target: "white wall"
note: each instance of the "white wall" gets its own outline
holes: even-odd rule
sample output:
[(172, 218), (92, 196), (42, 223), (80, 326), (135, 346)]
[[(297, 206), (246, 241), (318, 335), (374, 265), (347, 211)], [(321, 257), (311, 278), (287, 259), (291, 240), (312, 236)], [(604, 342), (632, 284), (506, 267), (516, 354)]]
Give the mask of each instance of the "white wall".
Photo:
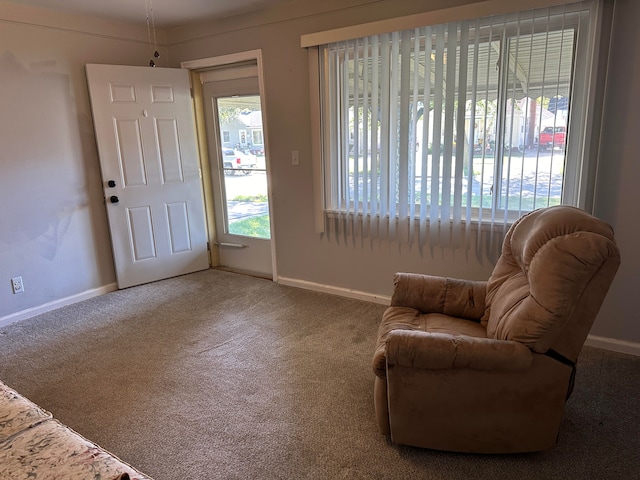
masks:
[(614, 228), (622, 259), (620, 268), (591, 333), (595, 335), (627, 341), (640, 342), (640, 322), (634, 299), (640, 294), (640, 227), (638, 211), (640, 176), (640, 30), (637, 23), (640, 18), (640, 3), (636, 0), (617, 0), (615, 10), (608, 82), (605, 100), (604, 121), (601, 150), (601, 164), (596, 192), (596, 215), (611, 223)]
[[(100, 175), (84, 75), (84, 63), (148, 64), (147, 30), (86, 19), (64, 16), (44, 17), (42, 11), (0, 2), (0, 76), (3, 86), (13, 84), (14, 94), (2, 88), (0, 177), (0, 319), (29, 309), (113, 285), (114, 277)], [(392, 274), (396, 271), (415, 271), (478, 279), (487, 279), (492, 267), (460, 252), (425, 251), (391, 245), (339, 243), (315, 234), (313, 224), (311, 149), (307, 55), (299, 43), (302, 34), (450, 6), (450, 1), (417, 2), (408, 0), (327, 0), (303, 8), (295, 2), (264, 12), (163, 32), (161, 63), (170, 58), (174, 67), (185, 61), (262, 48), (264, 69), (278, 269), (280, 277), (385, 296), (391, 293)], [(624, 262), (592, 333), (622, 342), (640, 342), (640, 333), (631, 299), (640, 282), (639, 256), (634, 247), (638, 239), (638, 226), (627, 220), (633, 218), (632, 204), (640, 178), (637, 159), (638, 111), (633, 109), (629, 94), (640, 85), (640, 33), (631, 20), (638, 17), (639, 5), (632, 0), (618, 0), (613, 53), (606, 99), (604, 151), (596, 213), (615, 227)], [(22, 274), (27, 292), (12, 296), (8, 278)], [(300, 167), (291, 166), (291, 150), (300, 151)], [(13, 207), (15, 198), (20, 199), (19, 215)], [(5, 108), (11, 98), (17, 107)], [(45, 90), (44, 83), (56, 86)]]
[[(95, 143), (84, 69), (85, 63), (147, 64), (150, 58), (146, 28), (133, 27), (85, 17), (62, 15), (0, 1), (0, 321), (25, 316), (48, 304), (57, 305), (71, 299), (113, 288), (115, 277), (103, 199), (103, 192)], [(23, 276), (25, 293), (12, 295), (10, 277)]]

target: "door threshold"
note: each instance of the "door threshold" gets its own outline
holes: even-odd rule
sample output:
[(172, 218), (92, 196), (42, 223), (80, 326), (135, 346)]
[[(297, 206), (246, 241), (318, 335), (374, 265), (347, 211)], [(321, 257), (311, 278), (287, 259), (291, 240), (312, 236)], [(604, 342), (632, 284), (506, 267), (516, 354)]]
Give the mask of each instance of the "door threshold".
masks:
[(239, 269), (236, 269), (224, 266), (212, 266), (211, 268), (215, 270), (226, 271), (224, 272), (235, 273), (262, 279), (273, 281), (273, 277), (263, 273), (256, 272)]

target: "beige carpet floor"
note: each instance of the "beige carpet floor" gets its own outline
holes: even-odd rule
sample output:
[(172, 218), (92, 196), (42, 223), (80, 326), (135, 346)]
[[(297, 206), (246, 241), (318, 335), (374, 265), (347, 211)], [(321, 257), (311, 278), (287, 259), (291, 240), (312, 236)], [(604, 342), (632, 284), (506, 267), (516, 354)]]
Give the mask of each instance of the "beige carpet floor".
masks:
[(580, 356), (575, 391), (568, 404), (558, 444), (552, 451), (523, 455), (467, 455), (394, 446), (376, 431), (372, 398), (373, 374), (370, 366), (377, 328), (384, 306), (279, 285), (266, 280), (215, 270), (210, 270), (115, 292), (0, 328), (0, 378), (74, 429), (158, 480), (270, 479), (640, 479), (640, 358), (586, 347)]

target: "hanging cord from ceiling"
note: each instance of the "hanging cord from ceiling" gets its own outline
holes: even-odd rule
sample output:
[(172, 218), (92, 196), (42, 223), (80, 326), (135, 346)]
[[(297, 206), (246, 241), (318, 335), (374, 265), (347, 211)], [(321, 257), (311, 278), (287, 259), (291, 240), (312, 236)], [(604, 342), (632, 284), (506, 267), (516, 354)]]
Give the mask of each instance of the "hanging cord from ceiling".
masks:
[[(149, 47), (154, 50), (153, 54), (153, 58), (149, 61), (149, 66), (155, 67), (156, 65), (154, 58), (157, 59), (161, 56), (160, 55), (157, 49), (157, 42), (155, 24), (153, 8), (153, 0), (145, 0), (146, 18), (148, 37)], [(153, 35), (153, 47), (152, 44), (152, 33)]]

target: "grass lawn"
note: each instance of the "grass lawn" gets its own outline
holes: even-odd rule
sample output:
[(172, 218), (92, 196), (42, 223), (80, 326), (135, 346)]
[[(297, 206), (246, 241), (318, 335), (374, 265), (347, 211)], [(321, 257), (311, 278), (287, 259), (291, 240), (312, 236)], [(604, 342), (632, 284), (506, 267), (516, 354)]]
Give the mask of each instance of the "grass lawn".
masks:
[(247, 236), (268, 239), (270, 238), (270, 221), (268, 215), (264, 215), (260, 216), (250, 217), (240, 220), (234, 221), (229, 224), (229, 233), (237, 235)]

